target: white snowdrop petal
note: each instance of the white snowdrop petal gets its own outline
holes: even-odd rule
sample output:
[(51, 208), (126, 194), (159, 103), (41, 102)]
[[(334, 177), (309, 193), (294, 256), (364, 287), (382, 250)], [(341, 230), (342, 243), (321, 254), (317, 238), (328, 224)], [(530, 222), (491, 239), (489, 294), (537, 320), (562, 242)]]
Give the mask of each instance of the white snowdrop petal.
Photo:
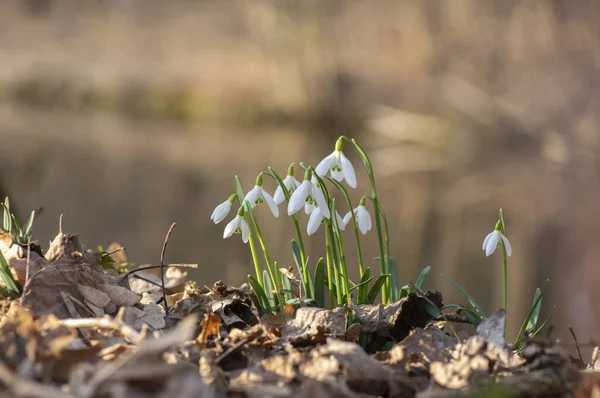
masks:
[(332, 168), (331, 173), (331, 177), (339, 182), (342, 182), (344, 178), (344, 173), (341, 171), (333, 170)]
[(279, 212), (278, 207), (273, 198), (269, 193), (263, 190), (262, 194), (265, 201), (269, 207), (274, 216), (277, 217), (279, 216)]
[(494, 231), (492, 235), (488, 241), (486, 247), (486, 256), (491, 256), (489, 255), (493, 254), (496, 249), (500, 239), (500, 232), (498, 231)]
[(227, 224), (224, 230), (223, 239), (230, 237), (234, 233), (235, 229), (237, 229), (239, 221), (239, 216), (237, 216)]
[(307, 234), (310, 235), (314, 234), (318, 229), (321, 224), (323, 217), (322, 213), (319, 208), (317, 208), (311, 213), (307, 227)]
[(313, 197), (316, 201), (318, 206), (321, 210), (324, 216), (324, 217), (329, 219), (330, 215), (330, 211), (326, 200), (323, 193), (319, 187), (313, 186), (312, 189), (312, 195)]
[(492, 232), (488, 234), (485, 238), (483, 242), (482, 249), (482, 250), (486, 250), (487, 243), (493, 234), (493, 232)]
[(338, 228), (343, 231), (345, 230), (345, 226), (346, 226), (342, 218), (338, 212), (336, 210), (336, 216)]
[(213, 212), (211, 216), (211, 220), (213, 220), (215, 224), (219, 223), (220, 222), (227, 216), (230, 211), (232, 204), (227, 200), (216, 207)]
[(343, 220), (343, 222), (346, 226), (352, 219), (352, 212), (348, 212), (344, 217)]
[(351, 188), (356, 188), (357, 184), (356, 175), (353, 167), (351, 163), (345, 156), (343, 153), (340, 153), (340, 157), (342, 172), (347, 183)]
[(326, 157), (319, 163), (315, 169), (316, 172), (318, 176), (322, 176), (326, 174), (330, 169), (334, 160), (335, 152)]
[(288, 215), (294, 214), (298, 211), (304, 206), (306, 198), (309, 192), (310, 188), (310, 181), (305, 180), (293, 193), (288, 204)]
[(275, 191), (273, 198), (275, 203), (278, 205), (282, 203), (284, 201), (285, 197), (283, 190), (281, 186), (278, 186)]
[(244, 243), (247, 243), (249, 239), (249, 228), (247, 224), (244, 219), (240, 219), (240, 224), (242, 239)]
[(314, 211), (316, 207), (313, 204), (305, 203), (304, 210), (305, 210), (305, 214), (309, 215)]
[(256, 203), (257, 198), (261, 197), (261, 187), (257, 186), (255, 186), (252, 190), (248, 192), (244, 198), (243, 202), (249, 201), (251, 208), (254, 208), (256, 205), (255, 201)]
[(364, 206), (360, 206), (356, 209), (357, 219), (359, 229), (364, 236), (371, 229), (372, 225), (371, 218), (369, 213)]
[(512, 253), (512, 249), (509, 240), (503, 235), (501, 235), (502, 240), (504, 243), (506, 250), (507, 256), (509, 256), (510, 257)]

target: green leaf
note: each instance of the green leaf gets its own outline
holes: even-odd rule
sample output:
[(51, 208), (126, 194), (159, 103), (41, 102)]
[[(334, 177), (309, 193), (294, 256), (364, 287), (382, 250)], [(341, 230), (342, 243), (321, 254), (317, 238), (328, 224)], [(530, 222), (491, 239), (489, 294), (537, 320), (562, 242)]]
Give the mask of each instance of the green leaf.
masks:
[(15, 294), (20, 294), (21, 290), (19, 283), (15, 279), (3, 254), (0, 251), (0, 275), (8, 291)]
[(423, 289), (423, 286), (428, 275), (431, 269), (431, 267), (430, 265), (426, 265), (428, 266), (424, 267), (419, 276), (415, 284), (419, 289)]
[(307, 285), (307, 281), (304, 280), (304, 268), (307, 264), (302, 264), (302, 258), (300, 248), (297, 242), (292, 238), (292, 250), (294, 259), (299, 275), (301, 281), (305, 292), (307, 297), (312, 297), (310, 282)]
[(358, 284), (354, 284), (354, 286), (350, 288), (350, 292), (358, 288), (360, 288), (364, 286), (368, 286), (368, 285), (373, 279), (373, 277), (371, 277), (369, 278), (363, 282), (361, 282)]
[(11, 219), (10, 206), (9, 199), (7, 196), (2, 206), (4, 210), (3, 217), (3, 230), (9, 233), (11, 233), (12, 229), (12, 223)]
[(521, 326), (514, 344), (514, 347), (521, 347), (521, 339), (534, 313), (536, 308), (541, 301), (544, 294), (549, 283), (549, 278), (545, 283), (540, 292), (537, 298), (534, 302)]
[(441, 274), (444, 278), (450, 282), (454, 287), (462, 293), (469, 302), (481, 316), (485, 318), (486, 317), (484, 312), (482, 309), (467, 291), (464, 289), (457, 283), (449, 277), (443, 274)]
[(287, 276), (287, 275), (283, 274), (282, 277), (282, 282), (284, 297), (286, 301), (286, 302), (295, 298), (293, 294), (293, 289), (291, 283), (291, 282)]
[(316, 302), (318, 307), (323, 308), (325, 307), (325, 285), (326, 287), (325, 278), (325, 263), (323, 258), (321, 257), (316, 264), (314, 280), (314, 297), (313, 297)]
[(440, 311), (451, 308), (457, 309), (460, 312), (464, 312), (467, 316), (469, 319), (470, 323), (474, 325), (474, 326), (478, 326), (484, 319), (481, 315), (474, 311), (457, 304), (447, 304), (440, 309)]
[(378, 295), (386, 280), (391, 275), (388, 274), (379, 276), (370, 290), (367, 296), (367, 301), (369, 304), (373, 304)]
[(529, 336), (530, 339), (533, 339), (547, 324), (550, 321), (554, 314), (555, 310), (556, 307), (554, 306), (548, 318), (542, 323), (538, 329)]
[(24, 237), (29, 238), (27, 237), (31, 236), (32, 230), (33, 225), (35, 216), (35, 211), (32, 211), (30, 216), (25, 226)]
[(398, 301), (400, 298), (400, 291), (399, 280), (397, 272), (397, 265), (395, 261), (392, 257), (389, 257), (389, 261), (391, 278), (390, 289), (391, 287), (391, 295), (390, 297), (392, 302)]
[(539, 288), (536, 288), (536, 291), (535, 291), (533, 303), (538, 303), (534, 308), (534, 310), (531, 317), (527, 323), (526, 329), (524, 330), (529, 331), (534, 331), (536, 327), (539, 319), (539, 315), (542, 302), (541, 298), (538, 302), (538, 297), (540, 296), (541, 292)]
[(358, 304), (365, 304), (366, 302), (367, 295), (368, 291), (368, 283), (374, 278), (370, 277), (371, 271), (371, 270), (368, 266), (364, 271), (359, 284), (358, 299)]
[(263, 284), (265, 292), (266, 295), (269, 303), (270, 308), (275, 309), (277, 308), (275, 297), (273, 293), (274, 287), (270, 277), (267, 271), (265, 269), (263, 272)]
[(20, 237), (21, 235), (22, 237), (22, 231), (20, 226), (14, 214), (11, 214), (11, 215), (13, 222), (14, 225), (16, 229), (16, 236)]
[(252, 275), (248, 275), (248, 279), (249, 283), (253, 290), (256, 296), (260, 306), (263, 313), (271, 313), (272, 311), (270, 306), (269, 301), (262, 287), (256, 278)]

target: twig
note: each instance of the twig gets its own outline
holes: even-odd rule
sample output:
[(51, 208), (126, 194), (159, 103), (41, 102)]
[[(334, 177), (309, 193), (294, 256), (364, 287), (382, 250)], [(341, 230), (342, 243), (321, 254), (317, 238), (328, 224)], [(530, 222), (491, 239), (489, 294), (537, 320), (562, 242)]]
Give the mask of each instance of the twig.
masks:
[[(133, 275), (134, 278), (139, 279), (146, 282), (151, 284), (155, 286), (161, 287), (161, 284), (151, 280), (137, 275)], [(171, 289), (165, 288), (165, 292), (166, 290), (169, 294), (173, 294), (173, 292)]]
[(114, 330), (119, 332), (124, 337), (136, 344), (140, 343), (143, 339), (142, 335), (132, 328), (124, 323), (111, 318), (107, 316), (100, 318), (87, 318), (69, 319), (59, 320), (58, 324), (71, 328), (95, 327)]
[(585, 366), (585, 363), (582, 357), (577, 339), (573, 329), (571, 325), (568, 325), (568, 328), (575, 342), (577, 351), (579, 356), (580, 362), (582, 366)]
[(39, 383), (17, 377), (6, 365), (0, 362), (0, 381), (17, 397), (51, 398), (70, 398), (75, 396), (67, 392), (63, 392), (52, 386), (47, 384), (43, 385)]
[(142, 267), (137, 268), (129, 271), (121, 275), (117, 280), (117, 282), (120, 282), (126, 278), (130, 275), (134, 273), (139, 272), (146, 270), (155, 269), (166, 267), (168, 268), (172, 267), (183, 268), (194, 268), (194, 269), (198, 268), (199, 264), (192, 264), (178, 263), (176, 264), (166, 264), (162, 266), (160, 265), (154, 265)]
[(169, 313), (168, 308), (168, 304), (166, 299), (166, 295), (164, 279), (164, 257), (166, 249), (168, 243), (173, 230), (177, 225), (177, 223), (173, 222), (166, 234), (161, 253), (160, 261), (161, 271), (161, 283), (163, 299), (164, 299), (165, 316), (168, 316)]
[(62, 234), (62, 228), (63, 214), (61, 214), (59, 218), (59, 233)]

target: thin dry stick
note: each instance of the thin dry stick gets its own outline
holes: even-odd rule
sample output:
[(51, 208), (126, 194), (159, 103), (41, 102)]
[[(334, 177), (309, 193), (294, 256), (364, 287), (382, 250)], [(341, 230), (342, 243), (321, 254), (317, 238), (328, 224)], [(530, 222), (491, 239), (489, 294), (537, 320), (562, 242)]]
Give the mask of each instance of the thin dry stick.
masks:
[(190, 268), (198, 268), (199, 264), (192, 264), (181, 263), (177, 264), (166, 264), (162, 266), (160, 265), (154, 265), (136, 268), (136, 269), (129, 271), (121, 275), (117, 280), (117, 282), (119, 282), (123, 280), (132, 274), (142, 271), (147, 270), (160, 268), (167, 267)]
[[(139, 279), (155, 286), (161, 287), (161, 284), (158, 283), (151, 280), (137, 275), (133, 275), (133, 278)], [(173, 294), (172, 290), (165, 288), (165, 291), (169, 293), (169, 294)]]
[(166, 249), (168, 243), (173, 230), (177, 226), (177, 222), (173, 222), (168, 231), (165, 237), (161, 253), (160, 263), (161, 269), (161, 283), (163, 299), (164, 301), (165, 314), (167, 317), (169, 313), (168, 309), (168, 305), (166, 297), (165, 285), (164, 280), (164, 257)]
[(573, 329), (571, 325), (568, 325), (568, 328), (575, 342), (577, 351), (579, 356), (580, 362), (583, 366), (585, 363), (582, 357), (577, 339)]
[(74, 328), (93, 327), (118, 331), (122, 336), (128, 339), (133, 343), (137, 344), (141, 342), (143, 338), (142, 335), (132, 328), (124, 323), (106, 316), (101, 318), (86, 318), (70, 319), (58, 320), (59, 324), (69, 328)]

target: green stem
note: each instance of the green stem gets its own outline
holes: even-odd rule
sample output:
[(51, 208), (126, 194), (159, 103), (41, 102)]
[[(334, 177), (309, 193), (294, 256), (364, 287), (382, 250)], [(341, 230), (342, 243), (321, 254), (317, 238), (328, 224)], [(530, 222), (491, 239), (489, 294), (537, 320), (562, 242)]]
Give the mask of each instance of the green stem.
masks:
[(327, 270), (328, 284), (330, 307), (333, 309), (335, 305), (334, 300), (333, 280), (333, 276), (332, 271), (333, 267), (332, 263), (333, 259), (331, 243), (331, 239), (329, 234), (327, 230), (328, 228), (326, 225), (326, 231), (325, 235), (326, 241), (326, 258)]
[[(258, 282), (261, 286), (264, 290), (264, 287), (262, 281), (262, 273), (259, 260), (252, 231), (250, 229), (248, 237), (248, 240), (256, 273)], [(247, 224), (250, 226), (249, 220), (247, 215), (245, 215), (244, 218)]]
[[(371, 198), (374, 205), (374, 215), (378, 239), (378, 247), (380, 258), (380, 269), (381, 275), (389, 274), (389, 259), (387, 254), (384, 249), (384, 240), (381, 222), (381, 214), (374, 174), (370, 160), (362, 147), (355, 140), (344, 137), (347, 140), (353, 144), (359, 155), (362, 159), (369, 179), (372, 191)], [(389, 303), (390, 295), (390, 285), (389, 278), (387, 278), (382, 289), (382, 303), (385, 304)]]
[(343, 293), (346, 297), (346, 304), (351, 304), (350, 296), (349, 279), (345, 255), (344, 250), (343, 240), (340, 229), (338, 223), (337, 216), (337, 212), (335, 209), (335, 199), (332, 199), (331, 212), (332, 216), (331, 216), (334, 241), (336, 244), (338, 255), (340, 269), (343, 285), (342, 284)]
[(263, 237), (258, 224), (254, 216), (250, 203), (246, 201), (245, 205), (246, 209), (246, 214), (248, 214), (252, 222), (255, 231), (262, 249), (269, 274), (272, 282), (276, 291), (276, 295), (279, 299), (280, 304), (282, 308), (285, 303), (285, 301), (281, 295), (279, 287), (281, 286), (281, 281), (279, 277), (280, 275), (279, 270), (275, 269), (271, 261), (270, 256)]
[[(336, 247), (335, 246), (335, 242), (332, 224), (331, 219), (326, 222), (326, 232), (328, 237), (330, 249), (332, 254), (332, 258), (334, 275), (336, 286), (335, 285), (338, 306), (343, 306), (343, 299), (342, 284), (340, 279), (339, 268), (338, 270), (339, 259)], [(332, 218), (336, 216), (332, 214)]]
[[(502, 242), (503, 254), (503, 307), (506, 312), (507, 308), (507, 301), (508, 291), (507, 293), (508, 287), (507, 288), (508, 279), (508, 275), (507, 269), (508, 271), (507, 262), (507, 255), (506, 248), (504, 242)], [(504, 336), (506, 333), (506, 321), (505, 319), (504, 326)]]

